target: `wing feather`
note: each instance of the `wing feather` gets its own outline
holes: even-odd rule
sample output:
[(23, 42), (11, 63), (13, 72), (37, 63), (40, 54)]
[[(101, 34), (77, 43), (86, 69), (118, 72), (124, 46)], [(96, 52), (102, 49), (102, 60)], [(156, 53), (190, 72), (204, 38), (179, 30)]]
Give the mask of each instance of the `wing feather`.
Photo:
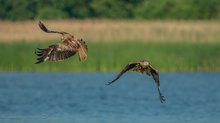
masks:
[(159, 87), (160, 85), (159, 76), (159, 72), (154, 68), (150, 65), (150, 72), (153, 77), (153, 78), (157, 84)]
[(52, 45), (45, 49), (39, 50), (41, 49), (37, 49), (37, 51), (35, 51), (35, 54), (38, 56), (36, 64), (38, 64), (48, 60), (51, 61), (58, 61), (66, 59), (72, 56), (78, 52), (78, 49), (76, 47), (66, 46), (65, 44), (61, 43), (53, 45)]
[(159, 98), (162, 104), (165, 100), (165, 98), (162, 94), (160, 90), (160, 85), (159, 76), (159, 72), (154, 68), (150, 65), (150, 71), (153, 77), (153, 78), (155, 81), (157, 85), (157, 89), (159, 94)]
[(40, 21), (39, 22), (38, 26), (39, 24), (39, 26), (44, 32), (49, 33), (58, 33), (64, 35), (65, 34), (69, 34), (67, 32), (63, 32), (57, 31), (48, 30), (46, 26)]

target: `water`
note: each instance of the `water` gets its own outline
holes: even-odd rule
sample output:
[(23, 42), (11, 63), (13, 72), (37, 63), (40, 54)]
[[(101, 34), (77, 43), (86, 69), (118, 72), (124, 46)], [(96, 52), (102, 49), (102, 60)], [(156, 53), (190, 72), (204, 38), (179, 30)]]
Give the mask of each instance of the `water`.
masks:
[(116, 73), (0, 73), (0, 123), (15, 123), (19, 122), (40, 123), (96, 123), (162, 123), (214, 123), (220, 123), (220, 73), (162, 73), (160, 77), (161, 81), (161, 89), (162, 93), (166, 98), (166, 102), (161, 104), (159, 100), (155, 84), (152, 78), (147, 77), (144, 75), (133, 73), (128, 73), (123, 76), (116, 82), (110, 86), (106, 86), (105, 84), (116, 76)]

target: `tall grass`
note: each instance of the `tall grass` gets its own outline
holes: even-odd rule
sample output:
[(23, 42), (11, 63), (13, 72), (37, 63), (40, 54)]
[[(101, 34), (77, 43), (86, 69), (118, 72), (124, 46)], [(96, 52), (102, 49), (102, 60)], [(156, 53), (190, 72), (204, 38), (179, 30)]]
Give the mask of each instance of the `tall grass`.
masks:
[(177, 71), (181, 72), (192, 71), (205, 71), (209, 72), (220, 71), (220, 43), (174, 43), (176, 42), (168, 43), (148, 43), (140, 42), (114, 43), (116, 42), (102, 43), (88, 42), (89, 50), (88, 55), (88, 59), (84, 62), (79, 62), (77, 55), (66, 60), (61, 62), (47, 62), (40, 64), (34, 64), (36, 61), (36, 57), (34, 53), (35, 48), (39, 47), (44, 48), (51, 44), (51, 41), (46, 43), (35, 41), (37, 42), (30, 42), (0, 43), (0, 71), (52, 71), (118, 71), (122, 69), (129, 61), (135, 61), (145, 59), (147, 59), (153, 66), (161, 71)]
[[(56, 30), (66, 31), (70, 33), (75, 35), (76, 37), (81, 38), (81, 36), (84, 40), (91, 41), (101, 42), (132, 41), (138, 41), (147, 42), (151, 41), (158, 42), (174, 42), (172, 41), (179, 42), (220, 42), (220, 22), (218, 21), (167, 21), (160, 21), (156, 20), (148, 21), (139, 21), (117, 20), (113, 21), (109, 20), (60, 20), (58, 21), (43, 21), (49, 29)], [(38, 26), (38, 21), (13, 22), (8, 22), (0, 21), (0, 42), (4, 41), (7, 42), (22, 40), (29, 41), (39, 40), (41, 41), (57, 39), (59, 36), (55, 34), (47, 34), (41, 31)]]

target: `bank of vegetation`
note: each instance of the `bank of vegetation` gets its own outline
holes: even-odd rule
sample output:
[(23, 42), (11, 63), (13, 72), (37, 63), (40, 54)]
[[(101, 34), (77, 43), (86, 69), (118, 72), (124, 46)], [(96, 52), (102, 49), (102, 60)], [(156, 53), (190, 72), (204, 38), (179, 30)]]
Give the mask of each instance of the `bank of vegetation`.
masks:
[(197, 72), (201, 71), (212, 72), (220, 71), (220, 56), (219, 58), (220, 50), (220, 43), (183, 43), (185, 42), (180, 43), (176, 42), (168, 43), (153, 43), (135, 42), (119, 43), (113, 42), (103, 43), (93, 42), (88, 43), (89, 47), (88, 58), (85, 62), (79, 62), (77, 55), (64, 61), (60, 62), (47, 62), (40, 64), (34, 64), (36, 61), (36, 57), (34, 53), (34, 49), (38, 47), (44, 48), (54, 41), (50, 41), (46, 43), (35, 41), (37, 42), (28, 42), (30, 43), (19, 41), (21, 42), (9, 43), (0, 43), (0, 50), (1, 48), (0, 57), (0, 71), (9, 72), (16, 71), (37, 72), (41, 72), (66, 71), (71, 71), (80, 72), (78, 71), (108, 72), (112, 71), (117, 72), (121, 70), (129, 61), (133, 61), (145, 59), (151, 62), (153, 66), (157, 68), (161, 71), (171, 72), (175, 71), (180, 72)]

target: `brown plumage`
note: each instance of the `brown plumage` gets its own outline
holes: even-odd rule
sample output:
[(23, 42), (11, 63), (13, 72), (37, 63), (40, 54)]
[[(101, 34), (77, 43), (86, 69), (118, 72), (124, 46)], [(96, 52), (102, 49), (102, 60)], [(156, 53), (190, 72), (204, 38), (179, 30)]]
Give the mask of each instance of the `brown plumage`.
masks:
[(79, 57), (80, 61), (82, 61), (86, 60), (87, 56), (88, 47), (87, 47), (86, 43), (82, 39), (78, 39), (76, 38), (72, 35), (66, 32), (52, 31), (47, 29), (45, 25), (43, 23), (39, 22), (39, 26), (44, 32), (49, 33), (57, 33), (62, 35), (61, 40), (59, 43), (51, 45), (47, 48), (44, 49), (38, 48), (35, 50), (35, 54), (38, 56), (36, 64), (43, 63), (41, 62), (48, 61), (58, 61), (66, 59), (76, 54), (77, 53), (79, 53)]
[(131, 62), (126, 65), (125, 67), (118, 75), (115, 79), (107, 84), (108, 85), (112, 84), (114, 82), (120, 78), (124, 73), (130, 70), (132, 70), (143, 74), (144, 73), (149, 76), (153, 75), (152, 76), (157, 85), (157, 90), (158, 88), (159, 97), (162, 104), (164, 100), (165, 102), (165, 99), (163, 95), (161, 94), (160, 89), (159, 73), (158, 70), (157, 70), (151, 66), (151, 64), (145, 60), (141, 60), (143, 61), (133, 62)]

